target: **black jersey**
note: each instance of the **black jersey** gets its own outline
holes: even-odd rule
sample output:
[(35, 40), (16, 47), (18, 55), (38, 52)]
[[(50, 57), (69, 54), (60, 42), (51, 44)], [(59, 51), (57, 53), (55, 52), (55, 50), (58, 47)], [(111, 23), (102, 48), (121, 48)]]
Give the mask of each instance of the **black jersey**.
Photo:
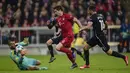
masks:
[(90, 18), (90, 22), (94, 23), (92, 24), (93, 28), (94, 35), (97, 35), (104, 34), (104, 30), (108, 29), (107, 28), (107, 25), (105, 24), (103, 16), (99, 14), (93, 14)]
[(95, 45), (100, 45), (98, 46), (102, 47), (103, 51), (107, 52), (110, 48), (110, 47), (107, 42), (107, 40), (105, 36), (106, 33), (103, 32), (107, 30), (107, 25), (105, 24), (103, 16), (99, 14), (93, 14), (91, 17), (90, 23), (91, 21), (93, 24), (92, 23), (94, 35), (90, 40), (88, 40), (87, 44), (91, 46), (92, 47), (97, 46)]
[(50, 30), (53, 26), (55, 27), (54, 38), (56, 36), (60, 36), (61, 34), (61, 30), (58, 26), (56, 22), (57, 21), (53, 21), (48, 25), (47, 25)]

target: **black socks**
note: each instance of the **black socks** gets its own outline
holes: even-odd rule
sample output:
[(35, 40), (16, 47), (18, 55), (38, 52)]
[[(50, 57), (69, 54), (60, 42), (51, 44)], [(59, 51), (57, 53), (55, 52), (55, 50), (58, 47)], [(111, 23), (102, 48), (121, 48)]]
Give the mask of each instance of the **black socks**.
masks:
[(89, 65), (89, 50), (84, 50), (84, 56), (86, 63), (86, 65)]
[(52, 45), (47, 45), (48, 48), (52, 58), (53, 56), (54, 58), (53, 47)]
[(125, 56), (115, 51), (113, 51), (112, 53), (112, 57), (113, 56), (120, 58), (123, 58), (124, 60)]

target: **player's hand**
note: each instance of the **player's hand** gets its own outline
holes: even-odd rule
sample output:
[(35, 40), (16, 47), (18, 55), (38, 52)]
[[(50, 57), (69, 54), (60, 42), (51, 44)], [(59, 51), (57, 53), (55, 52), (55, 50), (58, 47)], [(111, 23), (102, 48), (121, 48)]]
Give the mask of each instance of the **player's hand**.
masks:
[(50, 24), (50, 20), (48, 20), (47, 23), (48, 26)]
[(47, 21), (47, 25), (48, 25), (55, 20), (55, 18), (51, 18), (51, 19)]
[(49, 20), (54, 21), (56, 19), (53, 17)]
[(29, 44), (29, 38), (24, 38), (23, 42)]
[(27, 52), (27, 49), (23, 49), (21, 50), (21, 54), (23, 57), (26, 53), (27, 55), (28, 50)]

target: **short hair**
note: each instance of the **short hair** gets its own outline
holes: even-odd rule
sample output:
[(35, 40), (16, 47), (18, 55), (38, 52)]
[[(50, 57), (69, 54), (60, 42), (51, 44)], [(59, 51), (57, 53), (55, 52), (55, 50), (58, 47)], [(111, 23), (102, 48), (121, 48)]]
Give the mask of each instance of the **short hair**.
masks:
[(57, 6), (52, 9), (54, 9), (58, 10), (59, 12), (59, 10), (63, 11), (63, 7), (61, 6)]
[(92, 6), (89, 6), (89, 10), (96, 11), (96, 7), (94, 5), (90, 5)]
[(9, 36), (8, 40), (11, 41), (16, 41), (16, 37), (13, 37)]
[(16, 43), (16, 38), (14, 37), (9, 36), (8, 41), (8, 45), (10, 45), (11, 41), (15, 41)]

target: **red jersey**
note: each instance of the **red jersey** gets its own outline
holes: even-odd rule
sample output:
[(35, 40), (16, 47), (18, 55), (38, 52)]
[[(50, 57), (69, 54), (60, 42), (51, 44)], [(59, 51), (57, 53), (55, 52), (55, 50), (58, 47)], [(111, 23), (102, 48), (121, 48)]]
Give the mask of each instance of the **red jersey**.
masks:
[(63, 15), (58, 17), (56, 20), (60, 29), (61, 29), (63, 39), (64, 38), (68, 36), (74, 36), (72, 28), (73, 22), (73, 16), (69, 14), (63, 13)]

